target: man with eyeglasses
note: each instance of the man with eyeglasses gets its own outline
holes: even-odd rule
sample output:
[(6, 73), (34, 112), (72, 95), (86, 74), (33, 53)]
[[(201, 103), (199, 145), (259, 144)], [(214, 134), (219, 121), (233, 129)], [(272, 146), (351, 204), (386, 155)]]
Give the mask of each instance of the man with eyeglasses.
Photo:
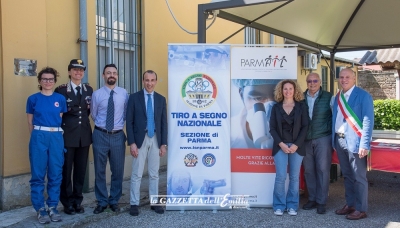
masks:
[(68, 73), (70, 81), (66, 84), (61, 85), (54, 91), (63, 95), (67, 102), (67, 107), (68, 111), (63, 115), (62, 122), (62, 127), (64, 131), (63, 137), (66, 151), (64, 154), (63, 177), (61, 187), (60, 200), (64, 207), (65, 214), (73, 215), (76, 213), (84, 213), (84, 209), (81, 205), (83, 198), (82, 192), (86, 171), (89, 149), (92, 142), (92, 131), (89, 118), (91, 98), (93, 91), (92, 87), (87, 83), (82, 83), (82, 79), (86, 68), (83, 61), (79, 59), (72, 59), (68, 66)]
[(303, 160), (305, 178), (308, 192), (308, 202), (302, 206), (304, 210), (310, 210), (316, 208), (318, 214), (326, 214), (326, 204), (328, 195), (330, 179), (330, 172), (332, 153), (332, 142), (331, 138), (332, 130), (332, 113), (330, 105), (330, 101), (332, 96), (329, 92), (322, 90), (320, 76), (316, 73), (311, 73), (306, 77), (307, 89), (304, 93), (305, 101), (309, 114), (309, 127), (305, 143), (306, 155)]
[[(105, 85), (94, 92), (92, 97), (91, 108), (91, 115), (95, 125), (92, 137), (93, 143), (94, 166), (95, 174), (95, 193), (97, 201), (97, 205), (93, 212), (95, 214), (101, 213), (106, 209), (108, 204), (113, 212), (120, 212), (118, 202), (122, 194), (122, 186), (124, 170), (125, 154), (126, 145), (125, 147), (126, 136), (123, 130), (125, 123), (126, 110), (128, 101), (128, 92), (123, 88), (117, 86), (118, 72), (115, 64), (107, 64), (103, 70), (103, 77)], [(106, 170), (107, 160), (109, 160), (111, 173), (111, 180), (110, 193), (108, 194), (106, 183)]]

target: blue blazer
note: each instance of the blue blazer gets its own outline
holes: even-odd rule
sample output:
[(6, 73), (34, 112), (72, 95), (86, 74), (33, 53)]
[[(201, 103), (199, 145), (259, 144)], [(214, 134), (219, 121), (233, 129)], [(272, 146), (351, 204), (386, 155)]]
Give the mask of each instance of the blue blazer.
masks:
[[(139, 149), (141, 147), (143, 142), (146, 134), (147, 122), (146, 108), (144, 95), (144, 91), (142, 90), (130, 95), (128, 101), (126, 117), (126, 121), (127, 141), (128, 145), (135, 143)], [(166, 103), (166, 99), (161, 95), (155, 92), (154, 93), (154, 112), (155, 130), (156, 130), (155, 134), (157, 137), (158, 146), (167, 145), (167, 122)]]
[[(360, 139), (355, 132), (349, 127), (347, 123), (345, 125), (345, 138), (347, 145), (348, 151), (354, 153), (358, 153), (360, 147), (364, 149), (370, 149), (370, 144), (372, 137), (372, 133), (374, 125), (374, 109), (372, 96), (364, 90), (356, 86), (353, 90), (348, 100), (348, 104), (359, 119), (362, 123), (362, 135)], [(335, 149), (335, 144), (334, 140), (335, 134), (335, 126), (338, 109), (337, 97), (335, 96), (334, 102), (332, 106), (333, 107), (332, 132), (332, 144)]]

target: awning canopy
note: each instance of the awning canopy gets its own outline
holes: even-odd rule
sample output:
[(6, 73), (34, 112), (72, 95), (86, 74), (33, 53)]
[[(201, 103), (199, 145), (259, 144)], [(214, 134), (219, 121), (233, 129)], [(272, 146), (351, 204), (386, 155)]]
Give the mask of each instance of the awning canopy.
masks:
[(219, 10), (218, 17), (247, 26), (251, 27), (289, 39), (306, 45), (333, 53), (340, 52), (373, 49), (382, 49), (387, 48), (400, 47), (400, 30), (398, 25), (400, 21), (400, 0), (230, 0), (198, 5), (198, 11), (199, 22), (198, 27), (199, 31), (198, 40), (199, 43), (205, 43), (206, 33), (205, 26), (207, 17), (215, 10)]

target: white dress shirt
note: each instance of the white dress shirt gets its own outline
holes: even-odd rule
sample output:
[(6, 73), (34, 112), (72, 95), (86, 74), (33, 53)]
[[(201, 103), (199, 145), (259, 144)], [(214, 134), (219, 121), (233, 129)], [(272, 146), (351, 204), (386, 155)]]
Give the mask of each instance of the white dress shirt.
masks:
[[(337, 111), (337, 115), (335, 123), (335, 132), (338, 133), (345, 133), (347, 125), (347, 123), (343, 116), (342, 112), (338, 106)], [(344, 93), (344, 96), (347, 102), (352, 92), (355, 87), (355, 84), (353, 87), (348, 90), (348, 91)]]

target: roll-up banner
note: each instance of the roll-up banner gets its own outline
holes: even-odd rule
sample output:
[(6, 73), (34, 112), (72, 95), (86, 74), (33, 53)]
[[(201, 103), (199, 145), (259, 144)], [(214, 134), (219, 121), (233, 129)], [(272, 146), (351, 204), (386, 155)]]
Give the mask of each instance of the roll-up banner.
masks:
[[(274, 105), (274, 89), (277, 83), (283, 79), (297, 79), (297, 48), (293, 47), (289, 48), (267, 47), (233, 47), (231, 49), (231, 155), (232, 187), (232, 195), (246, 195), (245, 200), (249, 203), (251, 207), (261, 207), (272, 206), (274, 182), (275, 180), (275, 167), (271, 149), (273, 141), (269, 131), (269, 120), (272, 106)], [(288, 186), (288, 177), (286, 184)]]
[(161, 203), (166, 203), (168, 210), (188, 210), (209, 209), (213, 210), (230, 209), (232, 204), (231, 189), (230, 136), (230, 58), (230, 45), (182, 44), (169, 44), (168, 49), (168, 151), (167, 196), (160, 198)]

